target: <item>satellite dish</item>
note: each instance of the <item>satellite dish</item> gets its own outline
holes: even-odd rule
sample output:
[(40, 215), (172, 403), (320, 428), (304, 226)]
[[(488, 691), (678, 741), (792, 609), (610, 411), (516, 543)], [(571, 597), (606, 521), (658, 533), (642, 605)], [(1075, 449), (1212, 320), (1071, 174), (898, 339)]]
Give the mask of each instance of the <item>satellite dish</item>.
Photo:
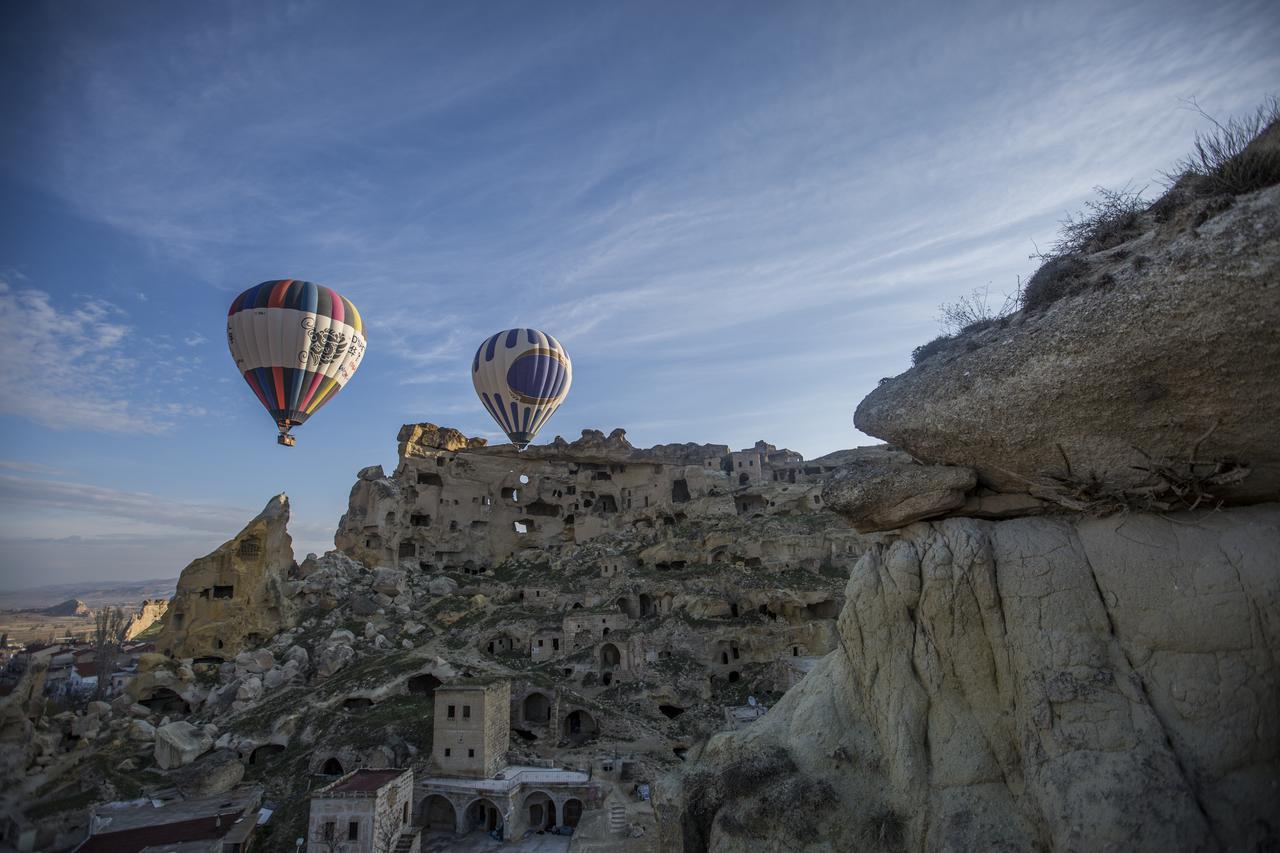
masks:
[(753, 696), (748, 696), (747, 702), (749, 706), (753, 708), (757, 706), (757, 699)]

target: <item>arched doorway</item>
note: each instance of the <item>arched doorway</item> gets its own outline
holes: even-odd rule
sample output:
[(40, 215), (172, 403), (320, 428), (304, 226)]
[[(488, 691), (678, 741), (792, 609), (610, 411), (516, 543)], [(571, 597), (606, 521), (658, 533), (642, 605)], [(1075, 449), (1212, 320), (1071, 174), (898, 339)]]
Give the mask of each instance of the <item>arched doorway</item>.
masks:
[(471, 802), (466, 811), (468, 831), (479, 829), (486, 832), (491, 832), (502, 829), (502, 812), (493, 802), (484, 798)]
[(529, 830), (537, 831), (550, 829), (556, 826), (556, 806), (547, 793), (536, 791), (529, 794), (524, 801)]
[(275, 756), (285, 751), (285, 746), (277, 744), (263, 744), (254, 749), (250, 754), (248, 763), (255, 766), (265, 764)]
[(331, 757), (322, 764), (320, 772), (322, 775), (333, 776), (340, 776), (344, 774), (344, 769), (340, 761), (335, 757)]
[(617, 647), (611, 643), (606, 643), (601, 648), (600, 653), (601, 669), (610, 669), (619, 665), (620, 661), (620, 653)]
[(596, 722), (589, 712), (580, 709), (573, 711), (566, 716), (564, 724), (564, 733), (566, 737), (583, 737), (595, 733), (598, 727)]
[(639, 614), (642, 618), (654, 615), (654, 606), (652, 598), (649, 595), (641, 593), (639, 597)]
[(436, 689), (443, 683), (433, 675), (429, 673), (423, 673), (412, 677), (408, 680), (407, 685), (408, 692), (413, 695), (433, 695)]
[(190, 705), (174, 691), (166, 687), (156, 687), (148, 697), (139, 701), (139, 703), (158, 715), (168, 715), (179, 714), (186, 715), (190, 713)]
[(551, 720), (552, 707), (549, 698), (544, 694), (535, 692), (526, 697), (523, 704), (523, 717), (528, 722), (542, 724)]
[(457, 825), (454, 805), (449, 799), (441, 795), (430, 795), (421, 801), (420, 812), (422, 825), (429, 830), (443, 830), (451, 832), (456, 832)]
[(563, 822), (565, 826), (572, 827), (576, 827), (580, 819), (583, 808), (583, 804), (580, 800), (571, 798), (565, 801), (563, 808)]

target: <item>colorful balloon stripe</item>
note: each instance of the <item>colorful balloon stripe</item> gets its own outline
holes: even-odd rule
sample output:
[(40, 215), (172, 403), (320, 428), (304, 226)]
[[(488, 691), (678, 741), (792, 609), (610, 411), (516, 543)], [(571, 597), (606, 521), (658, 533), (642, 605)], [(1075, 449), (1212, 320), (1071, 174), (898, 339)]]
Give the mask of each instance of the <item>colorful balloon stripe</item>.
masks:
[(330, 288), (307, 281), (286, 279), (269, 281), (248, 288), (234, 299), (228, 312), (227, 333), (230, 352), (248, 385), (284, 434), (293, 426), (304, 422), (340, 390), (360, 366), (367, 345), (362, 318), (354, 304)]

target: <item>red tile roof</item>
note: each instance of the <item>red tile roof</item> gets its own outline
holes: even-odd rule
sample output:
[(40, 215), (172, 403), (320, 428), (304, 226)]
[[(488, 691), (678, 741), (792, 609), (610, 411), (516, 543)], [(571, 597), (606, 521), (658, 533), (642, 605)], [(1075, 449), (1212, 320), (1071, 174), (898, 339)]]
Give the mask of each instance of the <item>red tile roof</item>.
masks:
[(375, 791), (404, 773), (404, 769), (359, 769), (347, 778), (340, 781), (323, 793), (347, 793), (370, 792)]
[(220, 838), (227, 834), (244, 811), (236, 811), (224, 814), (165, 824), (104, 833), (92, 836), (75, 849), (75, 853), (135, 853), (149, 846)]

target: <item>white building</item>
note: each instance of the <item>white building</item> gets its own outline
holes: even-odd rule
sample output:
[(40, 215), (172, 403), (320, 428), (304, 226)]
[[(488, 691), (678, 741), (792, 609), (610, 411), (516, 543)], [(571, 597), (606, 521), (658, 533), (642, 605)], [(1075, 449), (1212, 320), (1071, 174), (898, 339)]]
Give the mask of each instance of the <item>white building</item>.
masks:
[[(395, 850), (418, 851), (418, 831), (411, 826), (413, 789), (413, 771), (406, 769), (357, 769), (318, 790), (311, 797), (306, 850), (327, 853), (391, 853)], [(410, 836), (410, 847), (398, 847), (404, 834)]]

